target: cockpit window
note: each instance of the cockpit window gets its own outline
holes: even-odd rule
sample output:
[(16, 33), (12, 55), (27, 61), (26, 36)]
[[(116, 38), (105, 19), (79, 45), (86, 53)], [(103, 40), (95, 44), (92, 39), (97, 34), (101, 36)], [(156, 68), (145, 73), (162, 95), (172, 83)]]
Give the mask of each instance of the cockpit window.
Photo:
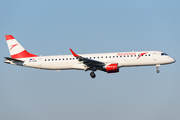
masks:
[(165, 53), (161, 53), (162, 57), (164, 55), (169, 55)]

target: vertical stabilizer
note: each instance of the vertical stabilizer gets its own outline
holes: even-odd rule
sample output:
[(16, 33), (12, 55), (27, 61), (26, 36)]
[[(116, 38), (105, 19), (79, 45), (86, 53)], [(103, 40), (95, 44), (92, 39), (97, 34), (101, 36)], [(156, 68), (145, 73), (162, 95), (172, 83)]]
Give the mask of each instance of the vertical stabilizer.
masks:
[(33, 57), (37, 57), (39, 56), (30, 53), (25, 50), (18, 42), (12, 35), (5, 35), (5, 36), (10, 53), (11, 57), (12, 58), (16, 58), (14, 59), (18, 58), (22, 58)]

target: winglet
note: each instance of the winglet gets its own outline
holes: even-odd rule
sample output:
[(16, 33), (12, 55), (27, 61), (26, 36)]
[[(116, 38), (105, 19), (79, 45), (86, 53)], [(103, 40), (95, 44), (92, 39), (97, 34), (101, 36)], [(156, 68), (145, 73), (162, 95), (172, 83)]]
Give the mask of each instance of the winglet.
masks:
[(71, 48), (70, 50), (74, 57), (81, 57), (75, 53), (74, 52)]

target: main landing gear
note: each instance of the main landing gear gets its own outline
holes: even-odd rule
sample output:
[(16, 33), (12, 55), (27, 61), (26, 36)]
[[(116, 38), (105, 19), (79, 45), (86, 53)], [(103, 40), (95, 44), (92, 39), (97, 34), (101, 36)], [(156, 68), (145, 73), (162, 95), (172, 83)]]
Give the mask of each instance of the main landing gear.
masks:
[(97, 76), (95, 74), (93, 70), (90, 74), (91, 77), (94, 78)]
[(155, 72), (159, 73), (161, 71), (157, 69), (161, 66), (160, 65), (156, 65), (156, 67), (157, 71)]

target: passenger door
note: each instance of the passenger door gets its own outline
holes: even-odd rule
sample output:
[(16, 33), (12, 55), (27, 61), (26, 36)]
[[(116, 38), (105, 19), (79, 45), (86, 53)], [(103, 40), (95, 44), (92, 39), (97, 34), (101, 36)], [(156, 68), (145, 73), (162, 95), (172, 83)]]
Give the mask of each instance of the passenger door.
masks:
[(157, 58), (157, 53), (153, 53), (153, 56), (154, 62)]
[(38, 58), (38, 63), (40, 67), (42, 64), (42, 58)]

